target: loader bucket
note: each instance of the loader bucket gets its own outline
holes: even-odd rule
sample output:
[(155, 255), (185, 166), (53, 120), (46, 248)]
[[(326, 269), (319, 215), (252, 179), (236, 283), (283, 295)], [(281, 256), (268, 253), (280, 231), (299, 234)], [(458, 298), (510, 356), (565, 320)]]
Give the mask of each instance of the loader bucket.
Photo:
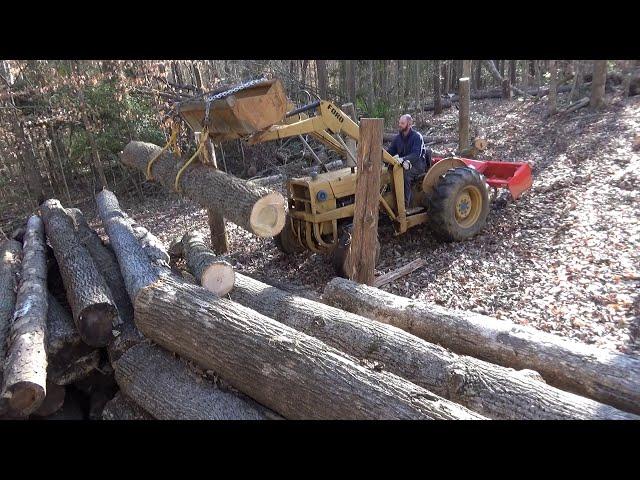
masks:
[(204, 125), (207, 103), (209, 101), (209, 112), (208, 127), (209, 137), (215, 142), (230, 140), (244, 137), (272, 126), (283, 121), (287, 110), (288, 100), (282, 83), (278, 79), (266, 80), (247, 82), (246, 87), (241, 85), (213, 95), (206, 95), (197, 99), (184, 101), (177, 104), (178, 111), (181, 116), (195, 132), (202, 131)]
[[(523, 193), (531, 188), (532, 184), (532, 170), (528, 163), (524, 162), (483, 161), (464, 158), (459, 158), (466, 164), (474, 168), (484, 175), (489, 186), (496, 188), (507, 188), (511, 194), (514, 200), (519, 198)], [(441, 158), (433, 158), (434, 162), (441, 160)]]

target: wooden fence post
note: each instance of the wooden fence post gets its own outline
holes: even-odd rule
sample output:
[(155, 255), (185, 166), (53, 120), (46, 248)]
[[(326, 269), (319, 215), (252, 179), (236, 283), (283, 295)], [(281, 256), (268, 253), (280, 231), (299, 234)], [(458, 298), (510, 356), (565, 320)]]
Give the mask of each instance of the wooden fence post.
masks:
[(353, 227), (353, 232), (347, 266), (347, 271), (351, 280), (373, 286), (374, 281), (377, 238), (382, 150), (384, 120), (380, 118), (362, 118), (360, 125), (360, 136), (357, 151), (357, 172)]

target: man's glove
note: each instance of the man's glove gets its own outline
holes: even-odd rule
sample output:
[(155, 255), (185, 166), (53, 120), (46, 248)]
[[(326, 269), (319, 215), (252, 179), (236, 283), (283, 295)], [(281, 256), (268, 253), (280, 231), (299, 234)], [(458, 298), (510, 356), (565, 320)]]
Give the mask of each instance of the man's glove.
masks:
[(402, 166), (405, 170), (409, 170), (412, 166), (410, 161), (403, 158), (397, 154), (392, 157), (396, 160), (397, 164)]

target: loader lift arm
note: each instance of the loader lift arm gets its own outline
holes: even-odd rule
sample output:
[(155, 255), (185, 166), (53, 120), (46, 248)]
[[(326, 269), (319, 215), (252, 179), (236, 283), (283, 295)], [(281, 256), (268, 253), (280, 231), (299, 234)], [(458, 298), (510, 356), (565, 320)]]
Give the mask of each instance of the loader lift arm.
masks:
[[(332, 134), (343, 134), (359, 142), (359, 126), (346, 114), (332, 102), (322, 100), (297, 109), (287, 114), (287, 118), (297, 115), (300, 120), (290, 123), (272, 126), (268, 130), (254, 134), (248, 138), (248, 144), (253, 144), (300, 135), (309, 134), (332, 149), (345, 156), (347, 152), (343, 145), (334, 138)], [(383, 148), (382, 153), (383, 162), (393, 167), (393, 183), (397, 205), (397, 215), (394, 214), (380, 194), (381, 204), (385, 211), (392, 214), (392, 219), (398, 222), (400, 226), (400, 233), (406, 231), (406, 208), (404, 200), (403, 167)], [(314, 109), (319, 115), (309, 117), (302, 112)]]

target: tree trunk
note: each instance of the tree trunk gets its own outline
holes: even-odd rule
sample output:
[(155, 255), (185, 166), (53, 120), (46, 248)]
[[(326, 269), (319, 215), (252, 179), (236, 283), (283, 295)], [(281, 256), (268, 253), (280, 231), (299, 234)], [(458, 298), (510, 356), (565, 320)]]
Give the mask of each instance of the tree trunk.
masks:
[(515, 85), (517, 80), (516, 75), (516, 60), (509, 60), (509, 67), (510, 83), (511, 85)]
[(404, 64), (403, 60), (397, 60), (397, 93), (398, 91), (397, 100), (397, 105), (399, 109), (405, 108), (404, 107), (405, 94), (404, 87)]
[(105, 406), (102, 412), (102, 420), (154, 420), (154, 417), (119, 391)]
[(554, 116), (557, 112), (557, 71), (556, 64), (555, 60), (551, 60), (549, 68), (550, 68), (550, 84), (548, 98), (548, 112), (549, 116)]
[(84, 98), (84, 92), (79, 89), (78, 96), (80, 103), (79, 107), (85, 130), (87, 134), (90, 146), (93, 166), (97, 174), (98, 188), (96, 189), (108, 188), (108, 185), (97, 146), (86, 111), (86, 106)]
[(72, 218), (80, 241), (89, 253), (102, 277), (103, 277), (108, 287), (118, 312), (118, 315), (122, 321), (133, 321), (133, 307), (127, 294), (123, 279), (115, 255), (103, 243), (96, 231), (91, 228), (83, 214), (79, 209), (73, 208), (67, 208), (66, 211)]
[(382, 143), (384, 124), (384, 119), (379, 119), (368, 118), (361, 121), (359, 139), (357, 147), (357, 172), (354, 213), (353, 220), (353, 237), (349, 250), (346, 271), (350, 278), (360, 283), (373, 284), (374, 279), (378, 220), (381, 164), (382, 160)]
[[(2, 384), (2, 375), (6, 353), (6, 340), (10, 327), (15, 308), (16, 298), (16, 294), (18, 283), (18, 274), (20, 267), (20, 259), (22, 251), (22, 246), (20, 242), (10, 239), (0, 241), (0, 389)], [(0, 405), (0, 413), (3, 411)]]
[(81, 243), (74, 227), (73, 220), (66, 212), (58, 200), (50, 199), (43, 203), (40, 208), (42, 213), (48, 239), (53, 249), (63, 280), (68, 302), (71, 307), (75, 324), (83, 341), (89, 345), (97, 347), (106, 346), (112, 336), (112, 327), (117, 324), (118, 313), (107, 285), (90, 254)]
[(374, 68), (374, 60), (367, 60), (367, 98), (367, 111), (369, 116), (373, 116), (374, 112), (375, 102), (375, 91)]
[(481, 60), (476, 60), (474, 61), (475, 65), (475, 75), (474, 80), (475, 90), (477, 91), (481, 89)]
[(590, 106), (592, 108), (602, 108), (605, 104), (605, 90), (607, 67), (607, 60), (595, 60), (593, 63), (593, 77), (591, 89)]
[[(180, 181), (184, 195), (205, 207), (217, 210), (227, 219), (260, 237), (274, 236), (282, 230), (285, 220), (285, 200), (282, 194), (251, 185), (245, 181), (218, 170), (198, 163), (187, 168), (182, 175)], [(148, 161), (161, 150), (158, 146), (149, 143), (132, 141), (125, 148), (120, 158), (124, 164), (142, 171), (146, 171)], [(167, 188), (172, 190), (179, 167), (178, 160), (170, 152), (165, 152), (154, 162), (151, 175)]]
[(43, 222), (36, 214), (29, 218), (24, 238), (20, 285), (17, 294), (15, 312), (8, 338), (7, 356), (4, 371), (4, 381), (0, 397), (6, 401), (9, 410), (19, 415), (29, 415), (41, 405), (46, 395), (47, 360), (45, 342), (47, 309), (46, 280), (46, 257)]
[(217, 299), (204, 289), (172, 277), (152, 266), (137, 243), (130, 227), (113, 213), (119, 209), (113, 194), (105, 190), (97, 196), (98, 210), (117, 256), (126, 285), (134, 304), (136, 325), (144, 335), (163, 347), (214, 371), (238, 390), (287, 418), (482, 418), (477, 415), (391, 374), (379, 374), (359, 366), (338, 351), (309, 336), (300, 333), (256, 312), (224, 298)]
[(502, 84), (502, 98), (508, 100), (512, 99), (511, 98), (511, 87), (508, 79), (504, 78)]
[(434, 111), (433, 109), (434, 115), (442, 114), (441, 80), (440, 73), (441, 68), (439, 59), (434, 62), (434, 75), (433, 80), (434, 86), (433, 95)]
[(540, 373), (545, 380), (552, 385), (634, 413), (640, 413), (640, 360), (573, 341), (554, 335), (471, 312), (449, 310), (437, 305), (403, 298), (374, 288), (356, 284), (345, 279), (335, 278), (326, 287), (323, 296), (331, 305), (396, 326), (428, 341), (439, 344), (460, 354), (473, 356), (497, 364), (519, 369), (531, 369)]
[[(502, 84), (502, 77), (498, 71), (493, 61), (489, 60), (483, 60), (482, 62), (495, 80), (500, 84)], [(521, 95), (526, 96), (527, 92), (517, 88), (513, 85), (511, 85), (511, 89), (517, 93)]]
[(47, 328), (46, 345), (48, 364), (47, 377), (49, 381), (59, 385), (67, 385), (85, 378), (99, 366), (100, 352), (82, 342), (71, 315), (52, 295), (48, 294)]
[(398, 328), (286, 292), (238, 273), (235, 286), (231, 296), (233, 300), (295, 329), (317, 338), (331, 346), (357, 358), (364, 364), (369, 364), (393, 373), (433, 392), (490, 418), (499, 419), (523, 419), (630, 418), (634, 416), (591, 400), (551, 387), (527, 371), (517, 371), (470, 357), (456, 355), (442, 347), (425, 341)]
[(219, 297), (226, 295), (233, 289), (235, 278), (235, 273), (233, 268), (230, 263), (222, 259), (206, 247), (203, 237), (196, 233), (188, 232), (182, 238), (181, 245), (182, 243), (183, 256), (187, 263), (187, 267), (199, 283), (206, 289)]
[(326, 60), (315, 60), (317, 73), (318, 84), (318, 88), (319, 94), (321, 99), (327, 99), (328, 76), (327, 69)]
[(470, 139), (469, 124), (470, 120), (469, 116), (470, 110), (470, 97), (469, 78), (462, 78), (459, 83), (460, 87), (459, 92), (459, 129), (459, 151), (463, 151), (469, 148), (470, 144)]
[(278, 416), (253, 401), (237, 393), (219, 388), (213, 382), (194, 373), (185, 361), (176, 357), (169, 352), (155, 345), (141, 344), (129, 349), (114, 365), (116, 379), (123, 393), (155, 418), (162, 420), (264, 420)]
[(349, 101), (355, 105), (356, 103), (356, 60), (347, 60), (346, 69), (347, 93), (347, 97)]
[(583, 81), (582, 62), (578, 60), (575, 64), (575, 68), (574, 81), (569, 97), (569, 101), (573, 101), (579, 97), (579, 91)]

